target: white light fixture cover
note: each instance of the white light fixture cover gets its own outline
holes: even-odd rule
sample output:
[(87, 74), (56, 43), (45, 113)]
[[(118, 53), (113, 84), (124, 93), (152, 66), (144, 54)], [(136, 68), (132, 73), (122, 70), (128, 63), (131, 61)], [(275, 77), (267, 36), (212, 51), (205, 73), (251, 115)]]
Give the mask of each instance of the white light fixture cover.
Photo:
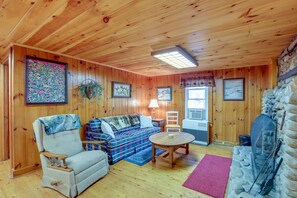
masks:
[(157, 100), (158, 99), (151, 99), (149, 106), (149, 108), (159, 108), (159, 106)]
[(166, 63), (179, 69), (186, 68), (196, 67), (198, 66), (197, 62), (193, 57), (180, 47), (178, 46), (177, 46), (173, 48), (156, 51), (151, 53), (151, 55)]

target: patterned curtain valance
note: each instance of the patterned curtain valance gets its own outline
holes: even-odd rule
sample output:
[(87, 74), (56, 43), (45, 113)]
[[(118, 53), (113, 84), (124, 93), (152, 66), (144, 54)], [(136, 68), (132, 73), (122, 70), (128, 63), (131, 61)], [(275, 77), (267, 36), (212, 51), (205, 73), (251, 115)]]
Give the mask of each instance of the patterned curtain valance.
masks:
[(180, 82), (180, 87), (184, 88), (187, 87), (203, 87), (205, 86), (214, 87), (215, 85), (214, 77), (212, 76), (208, 76), (204, 77), (196, 77), (186, 78), (182, 78)]

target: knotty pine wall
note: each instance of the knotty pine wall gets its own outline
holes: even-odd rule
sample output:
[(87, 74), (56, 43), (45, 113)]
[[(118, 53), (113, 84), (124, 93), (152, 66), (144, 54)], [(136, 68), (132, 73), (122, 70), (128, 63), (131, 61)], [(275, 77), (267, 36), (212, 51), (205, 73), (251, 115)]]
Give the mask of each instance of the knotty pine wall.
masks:
[[(156, 111), (156, 117), (164, 118), (166, 117), (165, 112), (169, 110), (175, 110), (179, 111), (179, 122), (182, 123), (182, 121), (185, 117), (185, 108), (184, 104), (185, 96), (185, 89), (179, 87), (179, 83), (182, 77), (207, 76), (214, 75), (215, 79), (216, 87), (210, 88), (209, 91), (209, 110), (210, 132), (210, 137), (211, 141), (231, 143), (232, 144), (237, 144), (239, 134), (249, 134), (252, 123), (256, 116), (260, 114), (261, 110), (261, 99), (263, 91), (268, 88), (272, 88), (275, 81), (271, 78), (275, 78), (275, 72), (274, 66), (260, 66), (232, 69), (219, 70), (215, 71), (172, 75), (154, 77), (150, 78), (150, 97), (156, 98), (156, 88), (164, 86), (173, 86), (173, 99), (171, 102), (159, 101), (159, 107)], [(239, 78), (244, 76), (245, 80), (245, 101), (223, 101), (223, 79), (230, 78)]]
[[(162, 86), (173, 86), (173, 99), (171, 102), (159, 101), (160, 108), (156, 112), (158, 117), (165, 118), (165, 112), (168, 110), (178, 110), (180, 113), (180, 124), (184, 116), (184, 90), (179, 87), (181, 77), (215, 75), (216, 87), (210, 89), (209, 94), (209, 117), (211, 128), (210, 136), (213, 141), (225, 141), (233, 143), (238, 142), (238, 134), (248, 134), (253, 120), (260, 113), (262, 92), (266, 89), (272, 87), (271, 75), (274, 71), (268, 66), (251, 67), (245, 68), (221, 70), (210, 72), (204, 72), (154, 77), (147, 77), (115, 69), (49, 53), (17, 46), (14, 46), (11, 55), (11, 64), (9, 77), (11, 90), (9, 100), (11, 101), (9, 110), (11, 113), (9, 127), (12, 133), (11, 140), (11, 156), (12, 175), (18, 175), (35, 169), (39, 167), (39, 155), (36, 144), (33, 139), (33, 135), (32, 122), (39, 117), (44, 116), (63, 113), (75, 113), (79, 115), (84, 126), (93, 116), (99, 117), (135, 113), (151, 114), (147, 107), (151, 98), (156, 98), (156, 88)], [(26, 105), (24, 96), (25, 94), (25, 77), (24, 56), (27, 55), (68, 63), (68, 90), (69, 102), (65, 105)], [(222, 78), (236, 78), (238, 77), (245, 77), (246, 81), (245, 92), (246, 90), (246, 98), (244, 102), (223, 101), (222, 88)], [(84, 103), (78, 94), (74, 90), (83, 80), (90, 78), (102, 83), (104, 89), (102, 97), (99, 104), (88, 102)], [(128, 99), (115, 99), (111, 98), (111, 81), (127, 82), (132, 84), (132, 98)], [(83, 128), (80, 135), (84, 138)]]
[[(39, 117), (57, 114), (68, 113), (74, 113), (80, 116), (82, 124), (85, 125), (93, 116), (100, 117), (136, 113), (148, 114), (149, 94), (148, 86), (149, 78), (131, 73), (82, 61), (49, 53), (16, 46), (14, 45), (12, 55), (12, 63), (10, 79), (12, 83), (11, 104), (11, 108), (12, 114), (10, 127), (12, 132), (12, 137), (11, 158), (12, 174), (17, 175), (34, 169), (39, 166), (39, 155), (36, 144), (33, 139), (33, 132), (32, 125), (33, 121)], [(69, 99), (67, 105), (25, 105), (25, 72), (24, 59), (25, 55), (35, 56), (46, 59), (68, 63), (68, 93)], [(83, 103), (82, 99), (74, 89), (84, 80), (89, 78), (95, 80), (103, 84), (103, 94), (98, 105), (94, 102), (87, 101)], [(112, 81), (124, 82), (132, 84), (132, 97), (128, 99), (124, 98), (111, 98), (111, 89)], [(81, 129), (81, 135), (84, 139), (84, 133)]]
[(4, 96), (4, 65), (2, 64), (0, 64), (0, 161), (4, 160), (5, 158), (5, 140), (4, 135), (5, 137), (4, 130)]

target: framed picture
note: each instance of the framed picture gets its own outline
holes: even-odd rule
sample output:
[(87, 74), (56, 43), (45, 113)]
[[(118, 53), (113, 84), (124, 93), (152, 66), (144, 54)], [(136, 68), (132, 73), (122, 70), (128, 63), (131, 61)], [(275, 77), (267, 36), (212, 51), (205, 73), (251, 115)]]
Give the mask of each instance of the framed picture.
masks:
[(232, 79), (224, 79), (223, 82), (223, 95), (224, 101), (244, 101), (245, 99), (245, 79), (243, 78), (234, 78)]
[(132, 85), (127, 83), (116, 82), (112, 82), (112, 97), (115, 98), (131, 98), (131, 93)]
[(158, 87), (157, 90), (157, 99), (160, 101), (171, 101), (172, 99), (172, 87)]
[(67, 85), (67, 67), (68, 67), (67, 63), (58, 62), (29, 56), (25, 56), (25, 64), (26, 96), (26, 104), (68, 104)]

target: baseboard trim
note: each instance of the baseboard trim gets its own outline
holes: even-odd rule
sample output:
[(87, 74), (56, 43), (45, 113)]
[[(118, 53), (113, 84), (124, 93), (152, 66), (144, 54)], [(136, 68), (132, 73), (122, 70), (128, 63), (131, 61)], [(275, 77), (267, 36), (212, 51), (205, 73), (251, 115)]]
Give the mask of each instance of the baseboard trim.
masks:
[(11, 171), (11, 175), (10, 173), (11, 178), (24, 174), (30, 172), (34, 170), (40, 169), (42, 167), (38, 164), (36, 165), (30, 165), (22, 168), (16, 169), (12, 169)]
[(213, 144), (220, 145), (231, 146), (235, 146), (239, 145), (238, 142), (233, 142), (229, 141), (219, 140), (214, 139), (212, 142)]
[(208, 142), (201, 141), (195, 140), (191, 143), (205, 146), (208, 146)]

